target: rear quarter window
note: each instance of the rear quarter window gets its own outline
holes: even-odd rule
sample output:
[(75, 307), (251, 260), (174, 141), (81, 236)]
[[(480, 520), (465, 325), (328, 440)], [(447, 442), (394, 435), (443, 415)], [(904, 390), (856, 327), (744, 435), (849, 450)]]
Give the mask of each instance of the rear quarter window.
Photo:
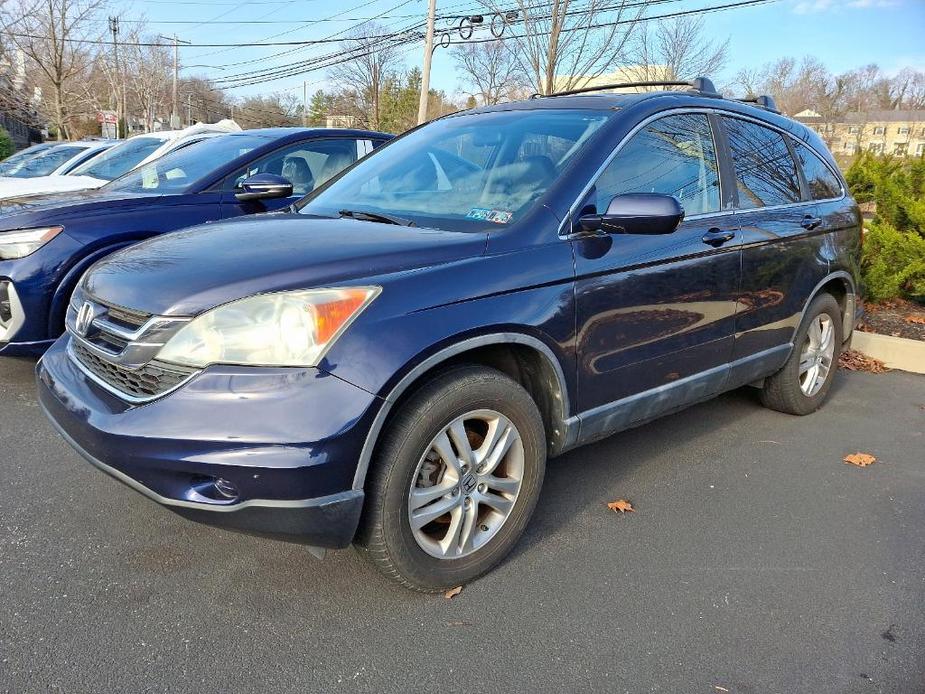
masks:
[(795, 141), (794, 148), (805, 177), (811, 200), (824, 200), (840, 197), (842, 191), (840, 181), (827, 165), (808, 147)]

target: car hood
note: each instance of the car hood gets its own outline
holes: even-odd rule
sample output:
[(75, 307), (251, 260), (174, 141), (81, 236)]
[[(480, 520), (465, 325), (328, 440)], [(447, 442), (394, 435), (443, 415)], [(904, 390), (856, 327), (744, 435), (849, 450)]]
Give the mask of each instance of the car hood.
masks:
[(92, 296), (104, 302), (152, 314), (187, 316), (254, 294), (300, 288), (323, 287), (355, 282), (362, 285), (380, 276), (478, 256), (485, 252), (487, 233), (450, 232), (354, 220), (309, 218), (296, 214), (272, 214), (257, 218), (245, 218), (226, 223), (205, 225), (158, 237), (113, 254), (96, 264), (86, 278), (86, 288)]
[(21, 179), (0, 177), (0, 200), (17, 197), (38, 194), (96, 189), (105, 185), (108, 181), (87, 176), (74, 176), (61, 175)]
[(0, 232), (33, 227), (40, 225), (66, 223), (66, 217), (76, 214), (99, 214), (103, 212), (113, 212), (128, 206), (134, 206), (144, 201), (150, 201), (156, 195), (140, 193), (88, 190), (66, 193), (54, 193), (16, 197), (0, 201)]

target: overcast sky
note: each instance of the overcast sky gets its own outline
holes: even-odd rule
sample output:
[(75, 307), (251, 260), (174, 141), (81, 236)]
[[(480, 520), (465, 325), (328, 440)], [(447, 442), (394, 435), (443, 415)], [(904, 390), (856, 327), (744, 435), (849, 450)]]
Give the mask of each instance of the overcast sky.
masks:
[[(707, 34), (714, 39), (730, 39), (730, 62), (723, 74), (714, 76), (717, 83), (728, 81), (741, 67), (755, 67), (784, 56), (814, 55), (836, 72), (874, 62), (890, 73), (907, 66), (925, 70), (925, 0), (779, 0), (770, 4), (707, 14)], [(312, 40), (327, 37), (357, 24), (357, 19), (386, 14), (379, 22), (392, 30), (425, 18), (427, 0), (256, 0), (241, 3), (234, 0), (163, 0), (119, 1), (127, 18), (145, 16), (152, 33), (172, 34), (195, 43), (229, 43)], [(239, 63), (263, 59), (286, 48), (182, 48), (181, 60), (187, 67), (184, 74), (201, 74), (217, 77), (243, 71), (285, 65), (333, 50), (334, 45), (304, 47), (280, 57), (245, 65)], [(236, 96), (287, 90), (301, 94), (303, 80), (309, 81), (309, 93), (327, 85), (325, 70), (229, 91)], [(453, 95), (460, 90), (448, 49), (436, 50), (432, 85)], [(653, 7), (651, 14), (726, 4), (731, 0), (680, 0)], [(470, 0), (437, 0), (437, 14), (478, 6)], [(423, 48), (419, 44), (404, 51), (406, 68), (421, 64)]]

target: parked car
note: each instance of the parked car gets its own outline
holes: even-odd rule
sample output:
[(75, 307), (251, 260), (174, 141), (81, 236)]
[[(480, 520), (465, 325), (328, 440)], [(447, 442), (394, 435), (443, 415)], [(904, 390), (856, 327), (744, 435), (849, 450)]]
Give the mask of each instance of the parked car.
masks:
[(111, 149), (97, 157), (84, 159), (72, 166), (49, 173), (43, 173), (26, 181), (0, 179), (0, 200), (48, 193), (87, 190), (99, 188), (135, 168), (176, 150), (208, 138), (242, 130), (234, 121), (225, 120), (215, 124), (197, 124), (182, 130), (158, 132), (135, 136), (129, 139), (120, 141), (105, 141)]
[(393, 141), (283, 213), (214, 224), (153, 239), (106, 258), (87, 273), (68, 308), (67, 331), (38, 364), (39, 401), (62, 434), (88, 461), (157, 502), (195, 520), (335, 548), (354, 543), (387, 576), (418, 591), (440, 591), (470, 581), (498, 563), (516, 543), (537, 504), (547, 458), (746, 384), (757, 386), (767, 407), (803, 416), (823, 405), (836, 372), (836, 360), (856, 321), (861, 217), (829, 152), (815, 132), (777, 113), (768, 98), (754, 105), (720, 97), (705, 79), (689, 90), (663, 93), (561, 95), (493, 106), (444, 117)]
[(286, 207), (390, 137), (381, 133), (353, 130), (291, 128), (254, 130), (212, 138), (145, 164), (99, 190), (23, 198), (0, 203), (0, 355), (40, 354), (64, 330), (64, 317), (69, 297), (79, 277), (94, 262), (118, 249), (158, 234), (201, 223)]
[(21, 163), (54, 146), (59, 143), (52, 141), (32, 145), (16, 152), (7, 157), (0, 162), (0, 177), (6, 176), (10, 172), (15, 170)]
[(36, 181), (42, 181), (52, 176), (62, 176), (73, 171), (81, 165), (92, 161), (115, 144), (113, 140), (82, 140), (78, 141), (57, 143), (40, 151), (33, 156), (24, 157), (6, 168), (0, 179), (0, 198), (27, 191), (34, 187)]

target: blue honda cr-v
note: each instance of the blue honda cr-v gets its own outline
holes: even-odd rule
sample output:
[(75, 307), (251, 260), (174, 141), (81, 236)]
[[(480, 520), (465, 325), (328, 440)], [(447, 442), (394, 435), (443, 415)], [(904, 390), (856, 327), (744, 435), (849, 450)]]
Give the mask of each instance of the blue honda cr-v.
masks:
[(381, 133), (353, 130), (281, 128), (250, 131), (208, 139), (175, 151), (136, 170), (95, 191), (24, 197), (0, 202), (0, 355), (39, 354), (63, 332), (65, 308), (79, 276), (94, 262), (113, 251), (154, 235), (213, 220), (278, 209), (294, 202), (390, 137)]
[(494, 106), (445, 117), (393, 141), (284, 214), (237, 220), (154, 239), (109, 257), (88, 271), (68, 311), (68, 332), (47, 352), (38, 366), (39, 400), (61, 432), (90, 462), (156, 501), (196, 520), (338, 548), (354, 542), (386, 575), (416, 590), (441, 590), (470, 580), (500, 561), (522, 533), (538, 500), (546, 458), (748, 383), (758, 387), (765, 405), (792, 414), (808, 414), (823, 404), (836, 372), (836, 360), (856, 321), (860, 216), (828, 151), (813, 131), (776, 113), (768, 99), (755, 106), (722, 98), (703, 80), (692, 91), (637, 94), (564, 95)]

